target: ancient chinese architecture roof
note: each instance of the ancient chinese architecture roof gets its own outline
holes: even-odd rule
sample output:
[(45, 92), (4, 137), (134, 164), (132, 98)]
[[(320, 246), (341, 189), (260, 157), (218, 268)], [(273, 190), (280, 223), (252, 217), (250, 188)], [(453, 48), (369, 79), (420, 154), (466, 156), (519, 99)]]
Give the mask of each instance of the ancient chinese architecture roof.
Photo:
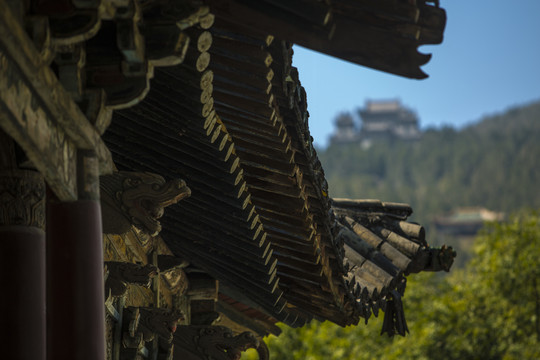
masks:
[[(39, 260), (51, 269), (38, 285), (47, 291), (47, 312), (71, 318), (69, 328), (60, 322), (39, 335), (39, 341), (54, 339), (55, 351), (65, 351), (64, 341), (79, 353), (91, 350), (103, 356), (103, 344), (94, 346), (87, 338), (106, 341), (109, 358), (145, 357), (164, 358), (212, 357), (216, 359), (238, 358), (240, 351), (254, 346), (264, 360), (268, 352), (247, 328), (261, 335), (278, 332), (277, 321), (296, 327), (314, 319), (329, 320), (346, 327), (385, 310), (384, 331), (391, 335), (408, 332), (401, 305), (406, 276), (414, 272), (448, 270), (455, 255), (451, 248), (430, 249), (421, 226), (406, 221), (413, 211), (408, 205), (369, 200), (333, 199), (309, 132), (307, 99), (293, 61), (293, 43), (379, 70), (414, 78), (426, 77), (420, 68), (430, 57), (417, 51), (419, 45), (440, 42), (445, 22), (444, 10), (420, 0), (276, 0), (74, 1), (0, 2), (0, 125), (11, 162), (36, 178), (35, 184), (22, 187), (20, 171), (10, 173), (5, 183), (38, 195), (43, 204), (45, 180), (50, 191), (47, 247)], [(68, 260), (92, 281), (70, 279), (62, 261)], [(239, 335), (215, 325), (220, 313)], [(200, 338), (209, 339), (210, 352), (201, 354)], [(101, 322), (82, 330), (93, 319), (108, 321), (105, 328)], [(92, 244), (92, 260), (83, 249)], [(28, 261), (28, 250), (15, 255)], [(64, 284), (75, 297), (65, 296)], [(86, 312), (86, 303), (92, 303), (92, 311)], [(46, 324), (40, 309), (40, 324)]]
[(312, 318), (327, 319), (342, 325), (356, 324), (360, 317), (367, 318), (404, 292), (404, 275), (415, 265), (423, 269), (433, 254), (427, 248), (421, 227), (415, 227), (412, 233), (403, 231), (399, 226), (410, 227), (405, 221), (412, 211), (408, 206), (373, 202), (333, 202), (329, 197), (327, 184), (309, 134), (306, 95), (299, 82), (297, 69), (292, 66), (292, 44), (271, 34), (261, 35), (261, 31), (249, 31), (239, 18), (242, 11), (233, 10), (236, 17), (225, 16), (221, 10), (226, 3), (232, 8), (249, 8), (257, 14), (276, 14), (252, 8), (243, 2), (220, 2), (216, 7), (216, 18), (213, 24), (195, 26), (187, 30), (191, 38), (184, 60), (180, 65), (155, 69), (150, 90), (138, 105), (116, 112), (104, 138), (119, 169), (156, 172), (170, 178), (182, 177), (191, 189), (190, 197), (168, 208), (162, 220), (162, 237), (173, 252), (203, 269), (220, 281), (220, 290), (225, 298), (235, 299), (291, 326), (301, 326)]
[[(207, 0), (216, 15), (243, 27), (245, 33), (272, 34), (277, 38), (289, 41), (311, 49), (361, 65), (406, 77), (422, 79), (428, 76), (419, 68), (430, 60), (431, 55), (421, 54), (417, 49), (420, 45), (441, 43), (446, 22), (446, 12), (438, 7), (438, 1), (415, 0), (411, 1), (387, 0), (344, 0), (304, 1), (300, 0), (282, 1), (263, 0), (257, 1), (222, 0)], [(429, 2), (437, 3), (437, 6), (431, 6)]]

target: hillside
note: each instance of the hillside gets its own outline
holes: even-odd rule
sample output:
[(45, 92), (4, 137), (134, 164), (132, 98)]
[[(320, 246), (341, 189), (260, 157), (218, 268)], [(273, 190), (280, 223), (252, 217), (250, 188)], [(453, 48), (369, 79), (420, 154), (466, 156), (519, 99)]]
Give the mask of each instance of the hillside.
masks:
[(433, 217), (463, 206), (482, 206), (492, 210), (510, 213), (526, 207), (540, 208), (540, 115), (540, 101), (524, 106), (513, 108), (501, 114), (486, 117), (474, 124), (459, 130), (448, 127), (443, 129), (426, 131), (420, 141), (414, 143), (400, 142), (377, 143), (365, 150), (358, 144), (334, 145), (319, 153), (329, 183), (330, 197), (370, 198), (410, 203), (415, 211), (414, 220), (428, 226)]

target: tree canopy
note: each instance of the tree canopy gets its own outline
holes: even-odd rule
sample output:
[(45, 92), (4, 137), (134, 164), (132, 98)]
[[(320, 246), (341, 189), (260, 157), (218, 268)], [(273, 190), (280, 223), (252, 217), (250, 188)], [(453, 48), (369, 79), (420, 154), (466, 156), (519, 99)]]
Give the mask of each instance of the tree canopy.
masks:
[(382, 324), (381, 316), (368, 324), (344, 328), (328, 322), (313, 322), (301, 329), (293, 329), (283, 326), (283, 334), (267, 339), (272, 359), (306, 359), (310, 360), (329, 359), (481, 359), (540, 359), (540, 269), (537, 262), (540, 257), (540, 212), (529, 212), (514, 216), (505, 224), (490, 224), (476, 240), (475, 255), (468, 267), (442, 278), (435, 274), (422, 274), (411, 276), (404, 299), (405, 310), (410, 331), (409, 336), (390, 338), (378, 335)]

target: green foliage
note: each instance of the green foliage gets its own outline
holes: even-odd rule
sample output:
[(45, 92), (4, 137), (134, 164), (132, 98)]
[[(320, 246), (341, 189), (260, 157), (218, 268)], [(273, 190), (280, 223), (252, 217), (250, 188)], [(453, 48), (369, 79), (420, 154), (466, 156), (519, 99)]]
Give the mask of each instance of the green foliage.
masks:
[(334, 145), (319, 153), (329, 184), (331, 197), (369, 198), (410, 203), (415, 210), (413, 220), (428, 226), (434, 216), (449, 211), (458, 206), (480, 206), (506, 213), (516, 211), (525, 206), (540, 208), (540, 168), (538, 161), (540, 154), (540, 102), (525, 107), (512, 109), (504, 114), (488, 117), (479, 123), (457, 131), (451, 128), (426, 131), (420, 141), (413, 143), (401, 141), (378, 143), (365, 150), (360, 144)]
[(540, 215), (537, 211), (513, 217), (508, 223), (490, 225), (476, 241), (475, 258), (466, 270), (456, 271), (445, 277), (434, 274), (420, 274), (410, 277), (404, 302), (407, 319), (411, 333), (406, 337), (391, 338), (376, 335), (383, 324), (381, 317), (364, 326), (342, 328), (334, 324), (314, 322), (301, 329), (293, 329), (283, 326), (283, 334), (278, 337), (271, 337), (267, 340), (273, 359), (307, 359), (311, 360), (328, 359), (485, 359), (540, 359), (540, 269), (537, 262), (540, 257)]

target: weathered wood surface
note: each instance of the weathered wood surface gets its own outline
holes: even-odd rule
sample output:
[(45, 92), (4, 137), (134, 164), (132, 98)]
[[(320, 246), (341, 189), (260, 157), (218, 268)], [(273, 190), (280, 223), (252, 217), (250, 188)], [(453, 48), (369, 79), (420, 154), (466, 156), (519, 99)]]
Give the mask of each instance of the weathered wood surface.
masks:
[(105, 284), (105, 292), (106, 296), (110, 295), (114, 297), (124, 296), (126, 293), (128, 288), (128, 284), (136, 284), (147, 288), (150, 286), (152, 278), (158, 274), (158, 268), (148, 264), (144, 266), (137, 264), (127, 262), (115, 261), (106, 261), (105, 266), (107, 270), (106, 274), (107, 276)]
[(382, 17), (396, 21), (415, 23), (419, 21), (420, 11), (413, 3), (405, 2), (400, 2), (384, 0), (380, 1), (374, 0), (340, 0), (335, 4), (336, 12), (343, 14), (349, 14), (350, 16), (354, 16), (359, 13), (368, 13), (377, 14)]
[(399, 221), (397, 222), (389, 222), (389, 226), (396, 231), (399, 232), (412, 239), (419, 242), (422, 246), (427, 246), (427, 243), (425, 239), (425, 229), (420, 225), (407, 222), (403, 221)]
[[(404, 245), (412, 255), (421, 242), (422, 230), (401, 224), (410, 213), (410, 207), (387, 203), (353, 203), (351, 207), (338, 207), (336, 213), (350, 216), (367, 230), (359, 232), (373, 243), (373, 249), (356, 257), (357, 265), (342, 247), (346, 240), (336, 230), (327, 184), (307, 127), (307, 105), (305, 92), (299, 83), (297, 71), (291, 65), (292, 50), (290, 45), (267, 36), (247, 35), (238, 30), (243, 27), (219, 16), (211, 29), (212, 41), (194, 42), (188, 50), (187, 62), (175, 68), (156, 71), (155, 86), (141, 105), (118, 116), (119, 123), (110, 130), (111, 148), (117, 155), (118, 166), (141, 166), (145, 169), (183, 176), (195, 194), (164, 217), (167, 225), (164, 235), (175, 251), (188, 257), (221, 281), (225, 293), (240, 297), (290, 324), (302, 324), (313, 315), (330, 319), (342, 325), (356, 323), (359, 316), (367, 317), (385, 307), (385, 296), (400, 284), (410, 259), (397, 248), (403, 237), (415, 240)], [(355, 217), (359, 206), (366, 213), (376, 210), (383, 222), (379, 224), (381, 229), (368, 226)], [(210, 53), (208, 65), (197, 68), (197, 61), (204, 52)], [(202, 29), (194, 29), (195, 37), (205, 33)], [(294, 14), (294, 4), (289, 4), (287, 12)], [(359, 242), (366, 241), (349, 230)], [(141, 144), (140, 134), (147, 135)], [(202, 82), (203, 75), (211, 78)]]
[[(210, 122), (203, 108), (194, 112), (193, 107), (199, 109), (199, 104), (207, 104), (211, 110), (214, 93), (211, 72), (206, 71), (197, 76), (197, 63), (187, 63), (177, 68), (157, 73), (155, 86), (143, 104), (137, 108), (122, 112), (123, 121), (133, 118), (136, 129), (131, 133), (113, 127), (109, 133), (115, 137), (113, 142), (129, 148), (141, 150), (134, 140), (138, 133), (155, 134), (154, 138), (169, 139), (158, 145), (157, 152), (154, 144), (148, 147), (143, 144), (143, 156), (151, 155), (154, 161), (146, 166), (157, 169), (172, 169), (187, 174), (186, 179), (193, 190), (195, 200), (181, 205), (182, 212), (173, 210), (170, 214), (174, 222), (167, 227), (169, 232), (180, 232), (194, 242), (183, 249), (189, 258), (198, 258), (200, 267), (209, 262), (218, 272), (214, 276), (223, 277), (244, 288), (258, 287), (268, 295), (267, 308), (273, 308), (281, 296), (277, 286), (276, 268), (277, 260), (272, 258), (272, 252), (252, 203), (241, 170), (238, 166), (239, 159), (230, 136), (218, 116), (213, 115)], [(129, 156), (121, 155), (118, 164), (133, 164), (139, 157), (134, 154)], [(144, 123), (148, 116), (155, 121), (150, 127)], [(116, 144), (110, 144), (113, 150), (123, 152)], [(223, 212), (229, 213), (231, 217), (223, 219)], [(203, 222), (208, 226), (192, 227)], [(252, 272), (232, 270), (246, 268)], [(159, 135), (160, 131), (167, 134), (165, 138)], [(193, 59), (197, 59), (196, 52), (192, 51)], [(214, 174), (220, 174), (217, 180)], [(210, 249), (210, 254), (204, 254)]]
[(134, 225), (141, 231), (151, 236), (157, 236), (161, 229), (159, 218), (164, 214), (164, 208), (174, 204), (183, 199), (190, 196), (191, 190), (186, 186), (185, 181), (178, 179), (167, 181), (159, 175), (150, 173), (130, 172), (122, 171), (100, 177), (100, 185), (102, 197), (102, 220), (104, 233), (123, 234)]
[[(118, 298), (109, 297), (106, 302), (109, 315), (107, 316), (108, 352), (110, 359), (120, 359), (124, 356), (133, 356), (144, 349), (150, 357), (156, 355), (160, 358), (167, 358), (172, 349), (167, 344), (177, 323), (186, 324), (187, 318), (181, 320), (181, 313), (189, 314), (189, 306), (176, 300), (185, 293), (188, 284), (186, 275), (181, 267), (185, 265), (184, 261), (173, 256), (160, 237), (156, 237), (147, 242), (148, 237), (139, 232), (132, 230), (123, 236), (113, 235), (104, 235), (105, 255), (106, 264), (105, 268), (110, 272), (113, 268), (110, 261), (120, 264), (120, 274), (116, 274), (116, 279), (124, 283), (129, 282), (147, 286), (149, 282), (149, 275), (154, 277), (152, 288), (134, 285), (128, 285), (126, 294)], [(159, 266), (159, 270), (153, 265), (149, 265), (148, 261), (154, 257), (155, 263)], [(154, 342), (151, 338), (160, 338), (158, 348), (154, 347)], [(131, 349), (125, 346), (137, 346), (136, 351), (130, 353)], [(132, 316), (133, 312), (138, 312), (136, 322)], [(106, 285), (113, 274), (109, 274), (106, 278)], [(159, 301), (160, 309), (155, 308), (156, 301)], [(151, 251), (156, 251), (156, 257), (152, 256)], [(127, 273), (123, 269), (127, 264)], [(155, 286), (158, 281), (160, 286)], [(127, 306), (126, 312), (122, 311)]]
[(451, 248), (433, 249), (428, 247), (425, 241), (425, 232), (422, 226), (405, 221), (412, 212), (410, 205), (384, 202), (377, 200), (332, 199), (332, 205), (341, 229), (337, 237), (344, 242), (345, 254), (344, 266), (348, 269), (349, 275), (346, 283), (353, 288), (353, 292), (358, 299), (356, 311), (367, 320), (372, 313), (377, 317), (379, 309), (385, 310), (385, 324), (382, 331), (391, 335), (398, 333), (403, 335), (405, 330), (403, 310), (400, 304), (405, 288), (405, 275), (421, 271), (430, 271), (432, 263), (434, 269), (445, 270), (449, 266), (440, 266), (441, 263), (451, 264), (455, 254)]
[[(345, 239), (336, 235), (326, 181), (307, 130), (307, 108), (304, 90), (300, 86), (296, 70), (290, 66), (291, 47), (281, 42), (272, 42), (272, 36), (233, 35), (242, 25), (228, 27), (235, 18), (217, 20), (218, 30), (213, 33), (208, 31), (214, 20), (210, 13), (199, 12), (195, 16), (178, 23), (180, 30), (197, 22), (195, 17), (206, 18), (199, 28), (187, 30), (192, 40), (190, 47), (180, 31), (172, 34), (182, 40), (174, 56), (185, 62), (155, 81), (156, 88), (139, 109), (117, 116), (118, 126), (110, 130), (111, 148), (119, 155), (117, 163), (120, 167), (135, 167), (183, 176), (194, 184), (197, 200), (179, 206), (171, 212), (169, 236), (176, 242), (179, 234), (193, 242), (180, 251), (199, 259), (202, 265), (240, 290), (257, 289), (262, 295), (250, 295), (253, 301), (262, 301), (265, 311), (274, 312), (294, 324), (300, 324), (313, 315), (322, 316), (344, 325), (356, 322), (357, 311), (368, 317), (366, 308), (377, 314), (385, 295), (395, 283), (423, 242), (422, 229), (395, 224), (395, 220), (404, 220), (410, 213), (394, 204), (370, 204), (381, 209), (379, 216), (386, 221), (381, 228), (373, 228), (364, 223), (352, 226), (361, 241), (370, 243), (375, 250), (369, 252), (357, 267), (348, 272), (341, 246)], [(328, 6), (324, 4), (295, 1), (287, 3), (268, 0), (257, 3), (234, 2), (240, 11), (259, 15), (260, 24), (249, 23), (261, 29), (272, 22), (276, 31), (300, 30), (292, 35), (301, 38), (314, 33), (325, 41), (332, 33), (332, 20)], [(133, 16), (119, 21), (119, 49), (128, 62), (127, 71), (134, 77), (121, 88), (109, 87), (109, 95), (131, 90), (135, 103), (147, 92), (151, 66), (145, 68), (141, 36)], [(366, 29), (371, 30), (381, 24), (405, 38), (416, 41), (437, 39), (436, 31), (421, 33), (421, 27), (440, 26), (440, 15), (435, 12), (420, 25), (410, 24), (412, 16), (415, 23), (422, 14), (399, 10), (397, 15), (389, 11), (377, 25), (364, 20)], [(61, 74), (70, 67), (80, 79), (81, 70), (75, 57), (69, 63), (61, 64)], [(82, 82), (75, 82), (69, 89), (73, 97), (81, 96)], [(350, 26), (364, 15), (351, 13), (343, 16)], [(351, 293), (364, 299), (355, 311), (350, 301)], [(346, 208), (339, 211), (361, 222), (353, 216), (357, 209)], [(159, 36), (161, 30), (157, 26), (149, 37)], [(276, 20), (290, 25), (284, 28), (276, 27)], [(104, 116), (99, 129), (105, 128), (107, 121)], [(383, 7), (389, 3), (383, 2), (371, 6)], [(398, 19), (401, 11), (406, 13), (405, 19)], [(161, 49), (148, 49), (155, 55)], [(418, 56), (417, 60), (425, 61), (426, 57)], [(223, 221), (223, 213), (231, 216)], [(406, 236), (414, 238), (409, 244)], [(275, 243), (277, 251), (270, 244)]]
[(398, 234), (387, 229), (381, 228), (377, 232), (394, 247), (410, 258), (414, 257), (419, 250), (420, 249), (420, 245), (403, 237)]
[[(356, 233), (346, 228), (342, 228), (338, 236), (343, 237), (343, 241), (351, 248), (363, 257), (369, 260), (393, 276), (395, 276), (400, 273), (399, 269), (391, 263), (391, 261), (382, 254), (377, 247), (372, 246), (369, 242), (365, 241)], [(352, 254), (347, 256), (352, 259)], [(346, 253), (347, 255), (347, 248)]]
[(357, 200), (334, 198), (332, 201), (332, 205), (336, 212), (349, 216), (353, 215), (358, 216), (362, 216), (365, 211), (365, 218), (369, 215), (373, 216), (382, 215), (392, 215), (397, 218), (404, 220), (412, 214), (412, 209), (408, 204), (385, 202), (381, 202), (380, 200), (366, 199)]
[[(218, 21), (232, 23), (243, 32), (256, 35), (271, 34), (281, 39), (287, 40), (317, 51), (355, 63), (403, 76), (414, 78), (423, 78), (428, 77), (419, 67), (429, 61), (430, 56), (419, 53), (417, 49), (422, 44), (437, 44), (441, 42), (447, 16), (442, 8), (422, 3), (397, 3), (393, 1), (382, 1), (364, 0), (360, 1), (340, 0), (332, 3), (332, 17), (323, 8), (328, 5), (317, 2), (292, 2), (277, 4), (273, 1), (261, 1), (254, 3), (241, 1), (221, 0), (211, 0), (210, 5), (216, 10)], [(298, 6), (305, 8), (305, 12), (301, 14), (297, 11)], [(363, 45), (351, 49), (350, 43)], [(328, 20), (321, 23), (321, 18)]]
[[(249, 93), (256, 93), (256, 98), (247, 98), (242, 93), (242, 88), (231, 86), (232, 81), (227, 79), (228, 74), (222, 73), (218, 85), (223, 91), (216, 93), (216, 98), (226, 98), (223, 93), (236, 94), (236, 98), (231, 96), (222, 103), (238, 102), (234, 113), (223, 118), (230, 130), (234, 140), (243, 146), (237, 148), (240, 156), (252, 197), (262, 215), (265, 211), (267, 216), (263, 217), (263, 222), (272, 242), (283, 249), (294, 247), (298, 251), (304, 251), (304, 258), (315, 252), (318, 243), (312, 241), (315, 231), (309, 229), (313, 220), (305, 217), (309, 214), (303, 210), (291, 217), (291, 209), (306, 209), (305, 185), (298, 181), (303, 176), (296, 165), (292, 173), (278, 166), (278, 159), (285, 164), (294, 164), (295, 157), (281, 159), (283, 155), (271, 159), (265, 158), (274, 151), (294, 156), (285, 126), (279, 116), (272, 113), (261, 119), (261, 123), (253, 126), (253, 130), (247, 125), (254, 120), (252, 114), (257, 110), (250, 103), (270, 104), (271, 108), (275, 106), (273, 90), (260, 83), (258, 89)], [(282, 286), (286, 289), (287, 283), (310, 284), (320, 283), (324, 267), (318, 266), (317, 276), (312, 276), (310, 263), (299, 261), (302, 256), (293, 257), (276, 254), (282, 264), (282, 271), (277, 273), (283, 281)], [(260, 70), (264, 73), (267, 65), (274, 66), (265, 57), (255, 56), (257, 48), (260, 55), (266, 51), (261, 41), (256, 45), (235, 46), (242, 52), (244, 57), (236, 56), (234, 66), (242, 71), (251, 67), (258, 61)], [(266, 127), (265, 137), (267, 143), (263, 147), (252, 140), (261, 137), (261, 124), (263, 132)], [(216, 35), (216, 49), (227, 42), (222, 40), (219, 35)], [(225, 114), (229, 108), (223, 104), (223, 110), (219, 107), (218, 112)], [(289, 216), (290, 221), (281, 219), (277, 221), (276, 217)], [(268, 144), (268, 136), (279, 141)], [(216, 27), (216, 33), (228, 33)], [(329, 295), (326, 300), (333, 302), (333, 296)], [(237, 115), (245, 112), (245, 119)], [(315, 257), (316, 263), (320, 262), (320, 257)], [(291, 197), (299, 200), (291, 203)], [(278, 181), (273, 180), (274, 175), (278, 176)], [(227, 62), (232, 65), (232, 57)], [(310, 275), (301, 276), (309, 271)], [(234, 41), (228, 39), (229, 44)], [(316, 307), (310, 307), (311, 311)], [(218, 106), (222, 105), (219, 101)]]
[[(332, 232), (333, 227), (328, 194), (328, 187), (312, 144), (307, 122), (307, 105), (305, 92), (299, 83), (298, 74), (295, 68), (290, 66), (290, 61), (292, 54), (290, 46), (281, 41), (270, 48), (274, 58), (279, 59), (273, 67), (276, 73), (283, 73), (283, 86), (276, 85), (277, 98), (288, 98), (285, 104), (280, 107), (280, 112), (283, 116), (283, 122), (290, 137), (295, 140), (290, 143), (295, 151), (294, 161), (298, 166), (302, 175), (298, 180), (304, 184), (303, 188), (306, 195), (306, 203), (309, 213), (316, 225), (320, 240), (320, 244), (328, 248), (328, 256), (323, 251), (322, 264), (328, 282), (322, 282), (324, 290), (333, 294), (335, 303), (341, 314), (349, 314), (339, 318), (343, 315), (334, 314), (333, 320), (343, 325), (355, 321), (351, 314), (351, 306), (344, 303), (345, 294), (342, 290), (343, 281), (341, 277), (344, 270), (339, 253), (334, 253), (335, 248), (328, 245), (334, 243)], [(328, 284), (326, 289), (324, 284)]]
[(188, 273), (188, 277), (190, 285), (187, 294), (190, 298), (190, 300), (211, 300), (215, 301), (218, 297), (218, 283), (216, 279), (211, 277), (204, 273), (191, 272)]
[[(243, 33), (252, 33), (257, 30), (259, 34), (271, 34), (276, 36), (277, 38), (291, 40), (301, 44), (315, 38), (327, 39), (331, 37), (334, 27), (332, 22), (318, 24), (310, 19), (306, 19), (305, 15), (301, 16), (294, 12), (287, 11), (268, 2), (262, 1), (255, 3), (218, 0), (212, 0), (210, 3), (211, 7), (216, 9), (216, 14), (219, 18), (223, 18), (252, 30)], [(321, 3), (307, 4), (307, 10), (316, 8)]]
[[(378, 251), (392, 262), (392, 264), (402, 271), (405, 271), (411, 260), (408, 258), (387, 242), (386, 242), (368, 229), (357, 222), (350, 218), (346, 217), (345, 220), (349, 227), (358, 235), (358, 240), (351, 236), (347, 237), (345, 241), (349, 243), (349, 245), (359, 252), (369, 254), (376, 250)], [(373, 250), (366, 252), (366, 246)]]
[[(251, 332), (247, 332), (234, 336), (231, 330), (222, 326), (193, 326), (179, 326), (174, 337), (174, 360), (197, 360), (201, 359), (208, 360), (212, 359), (219, 360), (227, 360), (240, 358), (241, 352), (249, 348), (258, 348), (261, 344)], [(264, 356), (259, 358), (262, 360), (269, 360)]]
[[(282, 295), (282, 290), (278, 289), (279, 277), (267, 277), (262, 281), (257, 277), (257, 273), (252, 272), (247, 274), (240, 272), (234, 268), (243, 263), (232, 258), (224, 257), (215, 258), (206, 254), (198, 260), (201, 266), (209, 267), (212, 270), (208, 273), (214, 277), (218, 277), (225, 280), (230, 284), (231, 280), (235, 284), (235, 288), (245, 293), (248, 298), (251, 298), (265, 308), (269, 308), (273, 309), (278, 303)], [(257, 293), (264, 293), (265, 295), (262, 299)]]
[(1, 2), (3, 10), (0, 15), (0, 90), (2, 120), (1, 125), (4, 130), (17, 141), (57, 195), (62, 200), (73, 200), (77, 198), (76, 179), (76, 149), (95, 150), (99, 160), (101, 173), (110, 173), (112, 169), (111, 155), (96, 130), (88, 121), (69, 95), (60, 84), (50, 68), (43, 60), (17, 20), (11, 14), (8, 5)]
[[(216, 324), (232, 327), (242, 327), (241, 331), (250, 330), (256, 332), (259, 336), (263, 337), (269, 334), (279, 335), (281, 331), (279, 328), (271, 323), (265, 321), (267, 318), (259, 320), (254, 316), (255, 308), (251, 311), (243, 311), (235, 307), (234, 304), (238, 304), (238, 301), (231, 304), (225, 301), (221, 300), (225, 295), (220, 295), (220, 301), (217, 302), (216, 307), (219, 312), (224, 315)], [(229, 324), (229, 322), (233, 322), (233, 324)], [(248, 307), (244, 305), (243, 308)]]

